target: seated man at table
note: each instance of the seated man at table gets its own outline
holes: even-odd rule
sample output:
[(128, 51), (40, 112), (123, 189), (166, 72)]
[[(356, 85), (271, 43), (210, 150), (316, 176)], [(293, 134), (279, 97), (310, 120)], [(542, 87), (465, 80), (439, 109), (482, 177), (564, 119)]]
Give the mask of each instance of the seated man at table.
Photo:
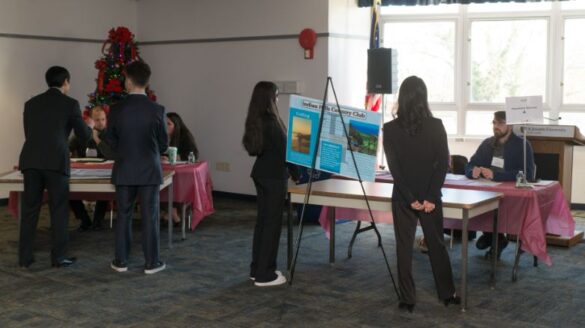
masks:
[[(466, 166), (465, 173), (468, 178), (473, 179), (483, 178), (495, 181), (515, 181), (518, 172), (524, 170), (524, 161), (523, 150), (524, 139), (514, 134), (511, 125), (506, 125), (506, 111), (496, 111), (492, 123), (494, 136), (486, 139), (481, 144)], [(527, 171), (526, 177), (531, 181), (534, 177), (534, 160), (532, 148), (527, 140), (526, 147), (526, 165)], [(476, 245), (478, 249), (485, 249), (490, 248), (486, 255), (493, 256), (491, 245), (492, 233), (485, 233), (477, 240)], [(504, 234), (498, 234), (498, 259), (502, 251), (508, 245), (508, 240)]]
[[(92, 138), (85, 142), (81, 142), (75, 135), (70, 141), (69, 147), (72, 158), (84, 158), (88, 157), (112, 159), (113, 153), (110, 147), (106, 142), (102, 141), (106, 126), (106, 112), (102, 106), (96, 106), (90, 110), (90, 116), (87, 120), (93, 121), (94, 125), (92, 132)], [(103, 222), (109, 201), (101, 200), (97, 201), (95, 206), (93, 224), (92, 223), (82, 200), (70, 200), (70, 206), (77, 220), (81, 220), (81, 224), (78, 231), (87, 231), (91, 229), (100, 230), (103, 228)]]

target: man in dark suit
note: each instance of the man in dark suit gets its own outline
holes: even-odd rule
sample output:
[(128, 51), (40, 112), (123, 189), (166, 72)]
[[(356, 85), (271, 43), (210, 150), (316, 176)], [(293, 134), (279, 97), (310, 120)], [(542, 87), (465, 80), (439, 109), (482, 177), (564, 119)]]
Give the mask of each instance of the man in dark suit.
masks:
[(116, 154), (116, 158), (112, 173), (112, 182), (116, 187), (117, 211), (115, 259), (110, 263), (113, 270), (120, 272), (128, 271), (128, 261), (131, 243), (132, 217), (136, 197), (140, 197), (140, 208), (142, 223), (142, 245), (145, 258), (145, 274), (153, 274), (165, 269), (167, 265), (159, 259), (159, 227), (157, 223), (159, 214), (159, 186), (163, 183), (160, 156), (168, 147), (168, 137), (166, 129), (166, 114), (164, 108), (148, 99), (145, 90), (149, 82), (151, 72), (149, 66), (140, 60), (129, 64), (126, 68), (125, 86), (128, 93), (127, 98), (112, 107), (108, 119), (108, 125), (106, 139)]
[(24, 189), (21, 216), (22, 220), (20, 230), (19, 253), (19, 263), (21, 267), (28, 267), (34, 262), (33, 249), (34, 240), (44, 189), (48, 191), (51, 223), (52, 243), (51, 259), (53, 267), (66, 267), (72, 265), (77, 259), (65, 256), (68, 239), (69, 193), (69, 182), (70, 168), (68, 144), (68, 138), (73, 128), (78, 138), (85, 140), (89, 139), (91, 135), (91, 130), (82, 119), (79, 104), (76, 100), (67, 96), (70, 86), (70, 74), (64, 67), (55, 66), (48, 69), (45, 75), (46, 81), (50, 89), (43, 93), (32, 98), (25, 103), (24, 116), (24, 125), (25, 141), (19, 159), (19, 166), (24, 178)]

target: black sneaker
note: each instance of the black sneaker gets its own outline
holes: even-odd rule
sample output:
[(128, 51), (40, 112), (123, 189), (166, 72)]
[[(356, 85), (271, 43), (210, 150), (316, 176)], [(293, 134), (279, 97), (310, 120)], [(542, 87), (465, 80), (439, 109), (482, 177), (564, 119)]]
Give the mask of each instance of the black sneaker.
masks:
[(476, 245), (477, 249), (482, 250), (486, 249), (491, 246), (492, 242), (492, 233), (488, 233), (484, 232), (478, 239), (476, 242)]
[(154, 274), (161, 271), (166, 269), (166, 265), (164, 262), (160, 261), (158, 261), (158, 262), (152, 265), (146, 265), (145, 268), (144, 273), (147, 274)]
[(128, 268), (127, 263), (122, 262), (118, 260), (113, 260), (110, 265), (112, 269), (118, 272), (124, 272), (128, 271)]

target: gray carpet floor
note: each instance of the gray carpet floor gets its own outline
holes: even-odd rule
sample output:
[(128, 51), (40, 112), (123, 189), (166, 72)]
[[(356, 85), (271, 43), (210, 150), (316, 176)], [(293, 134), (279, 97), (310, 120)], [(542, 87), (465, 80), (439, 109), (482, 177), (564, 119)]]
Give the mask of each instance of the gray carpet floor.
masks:
[[(531, 255), (521, 257), (519, 280), (513, 284), (511, 276), (515, 243), (510, 243), (498, 265), (498, 285), (494, 291), (489, 286), (489, 263), (483, 259), (483, 252), (470, 245), (468, 285), (469, 309), (463, 314), (457, 306), (445, 307), (437, 298), (429, 262), (426, 255), (415, 250), (413, 266), (418, 302), (413, 314), (398, 310), (396, 297), (374, 234), (370, 232), (359, 235), (351, 260), (346, 257), (347, 246), (355, 225), (350, 222), (337, 225), (337, 264), (328, 265), (328, 241), (318, 225), (306, 225), (293, 286), (257, 288), (248, 278), (252, 235), (255, 217), (255, 204), (247, 201), (215, 198), (216, 213), (206, 219), (182, 242), (176, 229), (174, 249), (167, 249), (166, 228), (161, 228), (161, 256), (168, 264), (167, 270), (151, 276), (142, 273), (143, 260), (140, 243), (140, 221), (135, 221), (133, 249), (129, 273), (116, 273), (108, 267), (114, 250), (113, 230), (80, 233), (75, 230), (78, 223), (71, 219), (70, 254), (78, 257), (78, 263), (72, 268), (52, 269), (49, 261), (50, 241), (47, 208), (43, 209), (37, 236), (36, 262), (28, 270), (17, 267), (17, 223), (4, 206), (0, 210), (0, 327), (313, 327), (585, 327), (585, 243), (570, 248), (548, 247), (554, 263), (551, 267), (542, 264), (533, 268)], [(395, 275), (394, 240), (392, 226), (380, 225), (385, 249)], [(455, 243), (454, 248), (449, 250), (457, 287), (460, 281), (460, 243)], [(278, 268), (285, 271), (286, 235), (283, 228)], [(585, 221), (577, 218), (579, 230), (584, 230)]]

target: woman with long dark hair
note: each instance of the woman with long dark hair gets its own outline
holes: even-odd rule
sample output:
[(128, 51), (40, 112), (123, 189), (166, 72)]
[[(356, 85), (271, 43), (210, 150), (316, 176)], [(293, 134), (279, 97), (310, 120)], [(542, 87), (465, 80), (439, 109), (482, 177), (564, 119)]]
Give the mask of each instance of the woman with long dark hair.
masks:
[(255, 156), (256, 158), (251, 174), (257, 193), (257, 221), (255, 227), (253, 240), (252, 261), (250, 267), (250, 279), (255, 280), (255, 285), (260, 287), (280, 285), (286, 283), (286, 279), (280, 271), (276, 271), (276, 264), (282, 221), (283, 210), (289, 174), (285, 160), (286, 144), (286, 128), (279, 115), (276, 103), (278, 90), (273, 82), (261, 81), (256, 84), (252, 93), (245, 125), (245, 131), (242, 142), (244, 147), (250, 156)]
[(187, 160), (190, 152), (193, 152), (197, 159), (199, 154), (197, 147), (194, 137), (185, 124), (182, 119), (177, 113), (173, 112), (167, 112), (167, 132), (169, 136), (169, 146), (177, 147), (178, 151), (178, 155), (179, 159), (183, 161)]
[[(166, 117), (167, 131), (169, 142), (169, 146), (176, 147), (178, 152), (177, 155), (177, 160), (185, 161), (188, 159), (190, 151), (194, 153), (196, 159), (199, 157), (197, 146), (193, 135), (187, 127), (181, 117), (176, 112), (167, 112)], [(175, 226), (178, 226), (181, 220), (179, 213), (179, 209), (182, 203), (174, 202), (173, 204), (172, 219)], [(167, 209), (167, 203), (162, 202), (160, 207), (161, 209), (161, 216), (165, 221), (169, 221), (169, 216), (164, 209)], [(168, 161), (168, 156), (162, 155), (163, 161)]]
[(399, 91), (398, 104), (394, 119), (384, 125), (383, 145), (394, 181), (392, 200), (392, 210), (394, 221), (400, 295), (399, 307), (412, 312), (415, 305), (415, 286), (412, 274), (412, 257), (417, 221), (420, 221), (427, 244), (438, 296), (446, 305), (460, 303), (460, 298), (456, 296), (449, 256), (446, 249), (443, 234), (443, 217), (441, 197), (441, 189), (448, 169), (449, 155), (446, 132), (440, 119), (433, 118), (428, 103), (426, 86), (422, 79), (412, 76), (404, 80)]

